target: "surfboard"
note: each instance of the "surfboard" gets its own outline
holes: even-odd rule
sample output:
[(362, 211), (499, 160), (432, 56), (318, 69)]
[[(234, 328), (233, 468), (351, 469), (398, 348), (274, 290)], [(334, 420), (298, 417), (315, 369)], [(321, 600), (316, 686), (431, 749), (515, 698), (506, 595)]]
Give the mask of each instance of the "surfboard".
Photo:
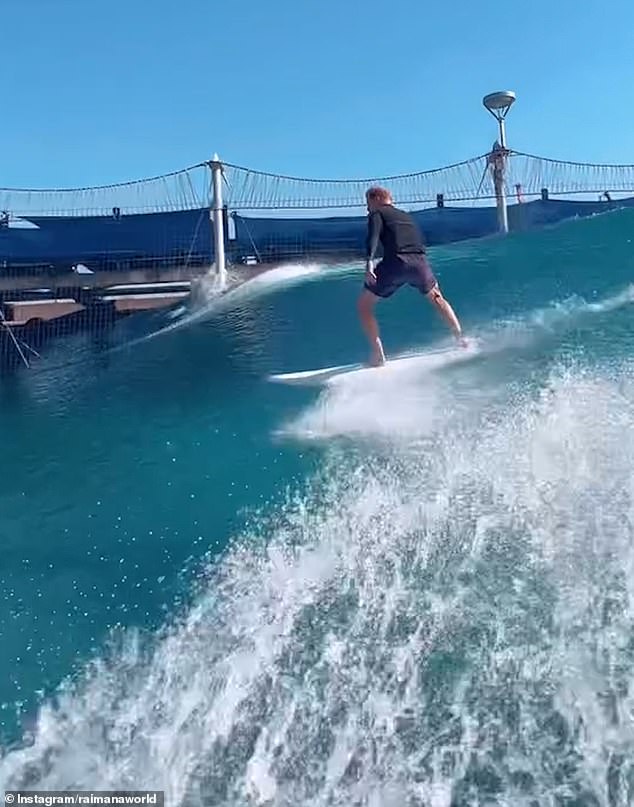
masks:
[(419, 368), (423, 370), (434, 370), (453, 363), (463, 361), (474, 356), (479, 351), (476, 342), (470, 341), (466, 347), (450, 347), (436, 350), (416, 352), (388, 359), (385, 365), (378, 367), (372, 367), (358, 363), (331, 366), (317, 369), (275, 374), (269, 375), (268, 380), (274, 383), (293, 385), (318, 386), (332, 382), (339, 378), (346, 377), (380, 377), (376, 374), (391, 375), (407, 368)]
[(326, 382), (330, 379), (336, 376), (364, 369), (373, 369), (371, 368), (364, 368), (364, 365), (356, 363), (321, 368), (317, 369), (269, 375), (269, 380), (275, 383), (293, 384), (300, 385), (318, 385)]

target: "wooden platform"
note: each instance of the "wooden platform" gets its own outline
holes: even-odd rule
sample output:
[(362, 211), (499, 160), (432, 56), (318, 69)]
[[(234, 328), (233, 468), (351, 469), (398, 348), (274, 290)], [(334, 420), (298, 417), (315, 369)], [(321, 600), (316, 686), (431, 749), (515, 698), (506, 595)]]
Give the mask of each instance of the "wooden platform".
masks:
[[(16, 278), (0, 277), (0, 304), (4, 313), (4, 324), (16, 329), (73, 317), (84, 311), (89, 315), (94, 306), (98, 314), (100, 305), (105, 305), (115, 314), (126, 315), (147, 310), (155, 310), (176, 305), (189, 297), (193, 286), (209, 274), (209, 269), (184, 268), (170, 270), (154, 270), (127, 272), (97, 272), (93, 274), (67, 273), (54, 278), (40, 275)], [(231, 285), (236, 286), (272, 268), (268, 265), (254, 265), (235, 267)]]
[(9, 291), (32, 290), (43, 288), (54, 290), (72, 287), (91, 288), (104, 288), (120, 285), (154, 284), (176, 282), (189, 282), (208, 273), (209, 267), (176, 267), (167, 269), (152, 269), (121, 271), (107, 271), (90, 273), (68, 272), (52, 275), (42, 272), (31, 274), (5, 274), (0, 269), (0, 291)]
[[(6, 325), (23, 325), (33, 320), (50, 321), (84, 310), (85, 306), (73, 300), (60, 299), (58, 300), (24, 301), (7, 301), (5, 308), (7, 312)], [(189, 292), (177, 292), (179, 293), (155, 294), (148, 293), (144, 294), (108, 295), (103, 297), (104, 301), (112, 301), (117, 312), (122, 313), (165, 308), (189, 296)]]

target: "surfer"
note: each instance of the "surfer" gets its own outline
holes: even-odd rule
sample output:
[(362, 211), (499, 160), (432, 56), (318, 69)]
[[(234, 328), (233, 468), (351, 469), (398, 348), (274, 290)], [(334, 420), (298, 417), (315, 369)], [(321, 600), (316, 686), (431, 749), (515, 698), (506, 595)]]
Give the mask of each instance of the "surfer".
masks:
[[(371, 187), (366, 193), (368, 216), (366, 271), (363, 290), (358, 301), (358, 310), (362, 326), (371, 346), (371, 366), (379, 366), (385, 364), (385, 356), (374, 311), (377, 300), (388, 298), (403, 285), (407, 284), (419, 290), (435, 307), (447, 323), (461, 346), (466, 347), (460, 323), (448, 301), (444, 298), (426, 256), (426, 249), (422, 234), (411, 216), (395, 207), (390, 191), (381, 187)], [(380, 241), (383, 248), (383, 259), (375, 265), (375, 256)]]

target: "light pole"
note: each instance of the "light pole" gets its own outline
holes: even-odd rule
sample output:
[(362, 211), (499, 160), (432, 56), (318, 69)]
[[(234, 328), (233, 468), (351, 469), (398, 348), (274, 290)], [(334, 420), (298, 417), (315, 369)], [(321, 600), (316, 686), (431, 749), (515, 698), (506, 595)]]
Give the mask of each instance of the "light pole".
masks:
[(506, 163), (508, 152), (506, 141), (505, 119), (512, 105), (516, 99), (515, 93), (511, 91), (499, 91), (486, 95), (483, 99), (483, 104), (498, 122), (499, 132), (499, 145), (494, 148), (489, 158), (492, 168), (498, 214), (498, 225), (500, 232), (508, 233), (508, 221), (505, 188)]
[(212, 172), (213, 184), (213, 196), (212, 215), (214, 235), (215, 268), (216, 274), (222, 286), (226, 284), (226, 271), (223, 216), (222, 183), (222, 175), (223, 169), (222, 164), (217, 154), (215, 154), (210, 164)]

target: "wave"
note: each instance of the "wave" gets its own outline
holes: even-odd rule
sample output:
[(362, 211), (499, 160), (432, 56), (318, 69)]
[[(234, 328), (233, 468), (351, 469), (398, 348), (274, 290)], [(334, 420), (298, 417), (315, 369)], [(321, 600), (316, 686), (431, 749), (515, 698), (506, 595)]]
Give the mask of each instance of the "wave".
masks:
[[(192, 289), (191, 298), (187, 306), (180, 306), (169, 314), (173, 321), (136, 341), (141, 342), (205, 321), (239, 305), (252, 302), (270, 294), (287, 290), (297, 285), (352, 273), (359, 270), (347, 265), (328, 267), (315, 263), (301, 263), (286, 265), (264, 271), (245, 281), (230, 270), (228, 274), (229, 286), (221, 284), (214, 275), (201, 279)], [(129, 347), (131, 343), (127, 342), (125, 347)]]
[(634, 387), (629, 365), (611, 373), (573, 369), (553, 371), (539, 389), (473, 389), (468, 400), (446, 397), (441, 383), (428, 391), (435, 418), (408, 404), (391, 415), (407, 430), (423, 422), (415, 448), (406, 451), (398, 438), (371, 451), (332, 445), (319, 474), (289, 496), (285, 507), (252, 515), (252, 527), (204, 574), (197, 603), (150, 644), (134, 632), (40, 712), (30, 745), (7, 752), (0, 762), (0, 786), (7, 788), (163, 788), (168, 803), (232, 805), (466, 805), (483, 801), (501, 805), (548, 805), (575, 798), (579, 804), (627, 805), (634, 773), (633, 685), (634, 505)]
[[(491, 367), (505, 351), (515, 361), (519, 350), (534, 348), (544, 338), (581, 325), (594, 315), (609, 313), (634, 303), (634, 284), (617, 293), (592, 302), (576, 296), (525, 313), (514, 319), (507, 319), (478, 327), (472, 335), (477, 349), (464, 358), (448, 350), (446, 340), (432, 344), (417, 361), (387, 366), (391, 372), (373, 372), (342, 375), (330, 380), (315, 402), (297, 416), (293, 416), (275, 431), (277, 437), (304, 440), (330, 440), (337, 437), (366, 438), (413, 444), (433, 432), (449, 411), (458, 407), (473, 408), (490, 405), (491, 388), (479, 395), (479, 388), (490, 379)], [(397, 359), (411, 355), (411, 350), (395, 355)], [(517, 371), (516, 383), (521, 380)], [(503, 387), (509, 384), (505, 377)]]

